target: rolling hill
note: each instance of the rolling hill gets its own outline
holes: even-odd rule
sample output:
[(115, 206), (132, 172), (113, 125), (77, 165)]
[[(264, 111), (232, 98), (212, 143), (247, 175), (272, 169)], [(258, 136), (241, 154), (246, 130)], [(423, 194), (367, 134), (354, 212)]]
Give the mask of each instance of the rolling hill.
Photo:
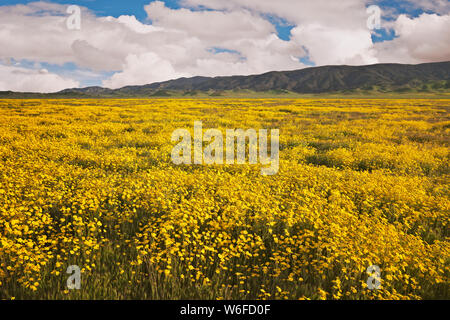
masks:
[(237, 92), (241, 91), (260, 92), (308, 94), (341, 93), (350, 93), (359, 91), (384, 93), (395, 92), (448, 92), (450, 87), (450, 61), (446, 62), (430, 63), (416, 65), (394, 64), (379, 64), (363, 66), (329, 66), (315, 67), (292, 71), (275, 71), (258, 75), (218, 77), (200, 77), (184, 78), (138, 86), (129, 86), (114, 90), (100, 87), (93, 87), (69, 89), (50, 94), (43, 94), (0, 92), (0, 97), (7, 98), (19, 97), (23, 98), (32, 97), (46, 98), (83, 97), (160, 97), (176, 95), (194, 96), (200, 93), (219, 96), (224, 92)]

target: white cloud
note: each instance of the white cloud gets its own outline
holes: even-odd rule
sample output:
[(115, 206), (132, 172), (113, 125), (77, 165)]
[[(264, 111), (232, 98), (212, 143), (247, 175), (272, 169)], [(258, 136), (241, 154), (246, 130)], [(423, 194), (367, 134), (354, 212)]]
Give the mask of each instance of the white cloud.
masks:
[(263, 39), (272, 33), (276, 32), (275, 27), (269, 22), (258, 15), (254, 15), (245, 9), (237, 11), (226, 12), (216, 11), (192, 11), (188, 9), (182, 9), (174, 10), (165, 6), (163, 2), (157, 1), (145, 6), (148, 17), (152, 21), (153, 25), (158, 26), (166, 30), (184, 31), (189, 37), (196, 37), (206, 42), (221, 44), (224, 41), (234, 41), (238, 39)]
[(79, 83), (72, 80), (63, 78), (55, 74), (50, 73), (45, 69), (34, 70), (15, 66), (0, 65), (0, 91), (7, 91), (9, 90), (19, 92), (40, 92), (45, 93), (54, 92), (69, 88), (79, 87)]
[(248, 10), (255, 13), (275, 15), (290, 22), (296, 26), (292, 31), (292, 42), (304, 46), (310, 54), (310, 58), (318, 65), (333, 64), (362, 64), (377, 63), (378, 61), (372, 48), (371, 32), (367, 27), (367, 15), (364, 1), (356, 0), (345, 0), (339, 1), (317, 0), (313, 1), (305, 0), (286, 0), (282, 1), (262, 0), (231, 0), (227, 1), (213, 0), (184, 0), (182, 3), (188, 6), (195, 7), (204, 6), (219, 10)]
[[(210, 76), (240, 74), (252, 74), (279, 69), (296, 69), (304, 67), (303, 63), (292, 61), (291, 56), (304, 56), (304, 51), (300, 43), (286, 42), (278, 38), (274, 26), (266, 20), (247, 10), (226, 13), (214, 11), (196, 12), (187, 9), (175, 10), (168, 8), (161, 2), (154, 2), (145, 7), (149, 17), (153, 21), (153, 25), (141, 23), (134, 16), (106, 17), (97, 17), (84, 8), (82, 14), (81, 31), (68, 30), (66, 26), (66, 6), (40, 2), (26, 5), (8, 6), (0, 7), (0, 58), (13, 58), (18, 61), (23, 59), (60, 65), (71, 62), (84, 69), (90, 69), (97, 72), (106, 71), (118, 71), (115, 75), (103, 83), (112, 87), (166, 80), (179, 75), (193, 76), (198, 75)], [(216, 54), (209, 49), (216, 47), (239, 51), (240, 55), (226, 54)]]
[(274, 15), (296, 24), (323, 23), (330, 27), (346, 27), (366, 25), (366, 9), (365, 1), (357, 0), (342, 0), (338, 1), (322, 0), (283, 0), (279, 1), (267, 0), (229, 0), (225, 1), (221, 0), (182, 0), (182, 4), (193, 7), (205, 7), (220, 10), (227, 10), (232, 11), (245, 9), (250, 11), (264, 13)]
[(391, 41), (376, 44), (375, 48), (378, 52), (379, 59), (383, 62), (423, 63), (428, 62), (433, 62), (446, 61), (450, 60), (450, 15), (441, 16), (434, 14), (423, 14), (416, 18), (410, 18), (405, 15), (400, 15), (393, 25), (397, 38)]
[(103, 82), (104, 86), (110, 88), (118, 88), (130, 85), (142, 85), (181, 77), (185, 75), (176, 72), (170, 62), (162, 59), (157, 55), (151, 52), (138, 55), (133, 54), (128, 56), (122, 72), (114, 74), (111, 78)]
[(370, 32), (362, 29), (336, 29), (317, 24), (309, 24), (305, 26), (298, 27), (292, 30), (293, 38), (299, 42), (303, 43), (308, 48), (310, 55), (310, 59), (319, 65), (345, 64), (352, 65), (358, 65), (373, 64), (379, 62), (375, 56), (375, 52), (372, 47), (373, 45)]

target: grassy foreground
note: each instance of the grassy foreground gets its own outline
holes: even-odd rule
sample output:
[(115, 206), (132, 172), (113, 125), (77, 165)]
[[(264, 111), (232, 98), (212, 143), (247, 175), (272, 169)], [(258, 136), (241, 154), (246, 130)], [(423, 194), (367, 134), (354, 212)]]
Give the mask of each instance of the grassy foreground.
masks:
[[(128, 100), (0, 100), (0, 299), (414, 299), (449, 298), (450, 247), (448, 226), (450, 205), (449, 180), (450, 100), (439, 100), (205, 99), (132, 99)], [(175, 166), (171, 162), (171, 133), (178, 128), (191, 129), (196, 120), (203, 121), (204, 128), (280, 129), (280, 172), (275, 176), (261, 176), (258, 165)], [(81, 290), (67, 290), (67, 269), (69, 265), (79, 265), (81, 272)], [(381, 289), (367, 289), (367, 267), (377, 264), (381, 270)]]

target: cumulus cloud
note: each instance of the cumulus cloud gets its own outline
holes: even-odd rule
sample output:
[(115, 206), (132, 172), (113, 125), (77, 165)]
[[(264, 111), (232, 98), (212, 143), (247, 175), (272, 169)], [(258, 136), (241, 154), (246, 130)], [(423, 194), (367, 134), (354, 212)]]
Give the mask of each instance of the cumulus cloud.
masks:
[(405, 15), (400, 15), (393, 25), (397, 38), (391, 41), (380, 43), (375, 46), (380, 61), (387, 62), (420, 63), (446, 61), (450, 60), (450, 15), (440, 16), (436, 14), (423, 14), (418, 17), (413, 19)]
[(183, 0), (183, 4), (194, 8), (205, 7), (221, 10), (248, 10), (255, 13), (274, 15), (289, 22), (296, 27), (292, 30), (292, 41), (305, 47), (310, 54), (310, 58), (318, 65), (333, 64), (362, 64), (377, 63), (378, 61), (372, 48), (371, 30), (367, 29), (367, 17), (365, 1), (355, 0), (329, 1), (325, 0), (306, 1), (302, 0), (286, 0), (281, 2), (269, 0), (231, 0), (227, 1), (213, 0)]
[[(0, 58), (12, 57), (16, 60), (23, 59), (60, 65), (71, 62), (82, 68), (86, 68), (96, 71), (117, 71), (115, 75), (102, 83), (106, 86), (116, 88), (123, 85), (149, 83), (153, 81), (167, 80), (179, 75), (191, 76), (200, 75), (208, 76), (242, 74), (254, 74), (278, 69), (282, 70), (303, 68), (303, 64), (290, 58), (305, 55), (303, 47), (295, 42), (285, 42), (277, 37), (275, 27), (262, 17), (247, 10), (228, 12), (209, 11), (195, 12), (188, 9), (173, 10), (165, 6), (163, 2), (156, 1), (144, 7), (152, 24), (142, 23), (132, 16), (108, 17), (97, 17), (86, 9), (82, 11), (82, 30), (68, 30), (66, 26), (66, 6), (41, 2), (22, 5), (0, 7), (0, 47), (6, 48), (0, 52)], [(215, 48), (239, 52), (236, 55), (213, 50)]]
[[(290, 70), (305, 67), (297, 60), (292, 60), (291, 56), (303, 56), (305, 52), (302, 46), (294, 41), (288, 42), (282, 40), (277, 37), (275, 27), (262, 17), (247, 10), (229, 12), (211, 11), (192, 11), (188, 9), (180, 9), (176, 10), (166, 7), (163, 2), (156, 1), (144, 7), (152, 24), (153, 29), (146, 32), (146, 40), (152, 45), (143, 50), (138, 50), (126, 57), (121, 72), (116, 74), (110, 79), (104, 81), (103, 85), (112, 88), (116, 88), (127, 85), (145, 84), (153, 82), (162, 81), (184, 76), (213, 76), (224, 75), (253, 74), (276, 70)], [(137, 21), (120, 18), (121, 22), (126, 24), (135, 30), (144, 31)]]
[(269, 33), (275, 33), (275, 28), (271, 23), (259, 16), (253, 14), (245, 9), (237, 11), (224, 12), (220, 11), (192, 11), (188, 9), (181, 9), (175, 10), (168, 8), (163, 2), (157, 1), (145, 6), (148, 17), (154, 25), (171, 30), (185, 31), (187, 35), (201, 39), (207, 42), (214, 43), (226, 41), (234, 41), (237, 39), (265, 39)]
[(106, 87), (113, 88), (118, 88), (130, 85), (142, 85), (177, 78), (185, 76), (181, 73), (176, 72), (170, 62), (161, 58), (155, 54), (150, 52), (139, 55), (130, 55), (126, 58), (126, 62), (123, 68), (123, 71), (115, 74), (109, 79), (104, 81), (103, 83)]
[(68, 88), (72, 88), (79, 87), (79, 82), (72, 80), (63, 78), (58, 75), (50, 73), (45, 69), (33, 70), (15, 66), (0, 65), (0, 91), (7, 91), (9, 90), (19, 92), (40, 92), (44, 93), (55, 92)]
[(294, 39), (304, 44), (309, 49), (310, 57), (316, 64), (321, 65), (342, 64), (355, 65), (372, 64), (378, 62), (373, 49), (373, 45), (370, 32), (362, 29), (343, 29), (339, 30), (318, 24), (308, 24), (308, 25), (295, 28), (292, 32)]
[(357, 0), (342, 0), (338, 1), (320, 0), (284, 0), (280, 1), (266, 0), (229, 0), (225, 1), (219, 0), (182, 0), (181, 3), (189, 7), (198, 8), (209, 8), (217, 10), (224, 10), (233, 11), (246, 9), (253, 12), (257, 12), (269, 14), (285, 19), (296, 24), (320, 23), (332, 27), (350, 27), (355, 26), (360, 27), (366, 25), (366, 5), (365, 1)]

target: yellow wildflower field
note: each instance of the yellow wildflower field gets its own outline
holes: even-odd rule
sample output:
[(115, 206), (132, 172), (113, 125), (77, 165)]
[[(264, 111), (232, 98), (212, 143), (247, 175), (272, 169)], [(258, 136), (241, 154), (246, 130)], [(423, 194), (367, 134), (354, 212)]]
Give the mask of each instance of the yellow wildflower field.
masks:
[[(449, 299), (450, 244), (449, 239), (450, 196), (449, 183), (450, 100), (403, 100), (183, 99), (99, 100), (0, 100), (0, 299), (293, 299)], [(277, 175), (262, 176), (259, 165), (174, 165), (171, 160), (171, 133), (178, 128), (192, 129), (194, 121), (203, 121), (203, 129), (280, 129), (280, 163)], [(67, 287), (68, 267), (73, 265), (81, 268), (81, 289), (72, 291)], [(371, 266), (379, 266), (378, 287), (369, 288), (371, 274), (366, 271)]]

